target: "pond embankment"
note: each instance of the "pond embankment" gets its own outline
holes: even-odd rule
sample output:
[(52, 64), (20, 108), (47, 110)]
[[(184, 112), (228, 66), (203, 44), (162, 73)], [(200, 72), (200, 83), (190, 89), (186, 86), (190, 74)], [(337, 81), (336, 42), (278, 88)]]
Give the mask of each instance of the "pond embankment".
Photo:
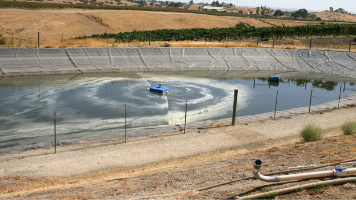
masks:
[(177, 48), (155, 47), (126, 47), (122, 48), (110, 47), (108, 48), (56, 48), (52, 49), (46, 48), (0, 48), (0, 76), (48, 75), (67, 74), (101, 73), (110, 72), (159, 71), (222, 70), (240, 70), (297, 71), (321, 73), (336, 74), (349, 77), (356, 78), (356, 53), (327, 51), (305, 50), (270, 49), (258, 48), (210, 48), (189, 47)]

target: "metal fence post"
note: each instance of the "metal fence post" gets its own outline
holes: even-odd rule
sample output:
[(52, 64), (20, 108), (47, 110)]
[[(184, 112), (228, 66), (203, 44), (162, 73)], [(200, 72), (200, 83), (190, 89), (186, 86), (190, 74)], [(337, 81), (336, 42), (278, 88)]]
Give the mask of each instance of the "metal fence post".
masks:
[(233, 110), (232, 121), (232, 125), (235, 125), (236, 117), (237, 100), (238, 95), (238, 91), (236, 88), (234, 92), (234, 97)]
[(273, 49), (275, 45), (275, 36), (273, 36)]
[(38, 49), (40, 46), (40, 32), (38, 32)]
[(314, 38), (311, 38), (310, 41), (310, 51), (312, 48), (312, 39)]
[(276, 118), (276, 111), (277, 103), (278, 95), (278, 91), (277, 89), (276, 99), (275, 106), (274, 119)]
[(56, 154), (57, 141), (56, 143), (57, 140), (56, 137), (56, 111), (54, 111), (54, 140), (55, 154)]
[(340, 90), (338, 103), (338, 107), (339, 109), (341, 95), (342, 88), (342, 84), (340, 84)]
[(310, 114), (310, 110), (312, 99), (313, 88), (313, 86), (311, 89), (310, 103), (309, 106), (309, 112)]
[(150, 32), (149, 41), (149, 47), (151, 44), (151, 34)]
[(186, 102), (185, 115), (185, 120), (184, 131), (184, 135), (186, 132), (186, 125), (187, 111), (187, 100), (186, 98)]
[(125, 143), (127, 143), (127, 106), (125, 103)]

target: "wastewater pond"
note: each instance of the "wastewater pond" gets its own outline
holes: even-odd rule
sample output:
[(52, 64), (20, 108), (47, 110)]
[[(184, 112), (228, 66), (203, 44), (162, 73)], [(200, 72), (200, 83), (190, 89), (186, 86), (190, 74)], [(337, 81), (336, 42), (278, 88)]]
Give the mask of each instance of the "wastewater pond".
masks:
[[(264, 113), (289, 109), (316, 105), (337, 100), (356, 92), (354, 79), (325, 74), (315, 74), (296, 72), (243, 71), (194, 71), (189, 72), (160, 72), (96, 74), (79, 75), (41, 76), (0, 78), (0, 150), (10, 147), (52, 142), (55, 129), (57, 136), (57, 141), (102, 136), (110, 134), (116, 137), (123, 137), (125, 130), (131, 130), (171, 125), (177, 125), (184, 126), (185, 118), (187, 123), (215, 120), (231, 119), (234, 99), (234, 91), (238, 89), (237, 106), (237, 117)], [(160, 85), (171, 88), (169, 92), (162, 94), (150, 92), (149, 87)], [(268, 81), (268, 77), (274, 75), (280, 75), (279, 83)], [(276, 107), (276, 96), (278, 101)]]

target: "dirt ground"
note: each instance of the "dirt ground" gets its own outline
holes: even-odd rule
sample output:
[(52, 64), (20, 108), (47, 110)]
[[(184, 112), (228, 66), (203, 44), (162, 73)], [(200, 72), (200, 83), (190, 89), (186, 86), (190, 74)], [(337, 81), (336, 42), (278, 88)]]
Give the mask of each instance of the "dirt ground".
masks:
[[(148, 199), (223, 199), (232, 198), (237, 195), (245, 195), (264, 192), (301, 184), (319, 181), (323, 179), (277, 183), (268, 183), (253, 179), (251, 168), (255, 159), (259, 159), (263, 161), (262, 173), (284, 171), (296, 166), (321, 166), (325, 164), (347, 161), (356, 159), (356, 136), (343, 136), (340, 127), (346, 121), (356, 121), (355, 106), (327, 111), (303, 114), (282, 118), (245, 122), (233, 126), (224, 124), (213, 127), (206, 127), (195, 129), (189, 129), (185, 135), (180, 131), (133, 139), (124, 144), (121, 139), (95, 142), (85, 142), (58, 147), (56, 155), (53, 148), (41, 149), (19, 152), (0, 154), (0, 198), (5, 199)], [(304, 190), (277, 197), (284, 199), (314, 199), (318, 198), (327, 199), (356, 199), (356, 181), (345, 184), (321, 188)], [(309, 123), (313, 123), (322, 127), (326, 138), (316, 142), (302, 143), (299, 133), (303, 126)], [(320, 171), (336, 168), (332, 166), (316, 170)], [(354, 163), (341, 165), (347, 167), (356, 167)]]

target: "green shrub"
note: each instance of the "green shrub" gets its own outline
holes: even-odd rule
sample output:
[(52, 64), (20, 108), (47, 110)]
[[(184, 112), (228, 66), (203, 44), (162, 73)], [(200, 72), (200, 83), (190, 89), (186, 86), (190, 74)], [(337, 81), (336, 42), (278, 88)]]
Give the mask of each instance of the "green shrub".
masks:
[(301, 132), (301, 137), (302, 137), (304, 142), (308, 142), (315, 141), (319, 140), (323, 138), (323, 132), (321, 128), (313, 124), (309, 124), (304, 127)]
[(345, 122), (342, 126), (342, 130), (344, 134), (345, 135), (352, 135), (356, 133), (356, 122)]
[(5, 45), (5, 38), (0, 38), (0, 45)]

